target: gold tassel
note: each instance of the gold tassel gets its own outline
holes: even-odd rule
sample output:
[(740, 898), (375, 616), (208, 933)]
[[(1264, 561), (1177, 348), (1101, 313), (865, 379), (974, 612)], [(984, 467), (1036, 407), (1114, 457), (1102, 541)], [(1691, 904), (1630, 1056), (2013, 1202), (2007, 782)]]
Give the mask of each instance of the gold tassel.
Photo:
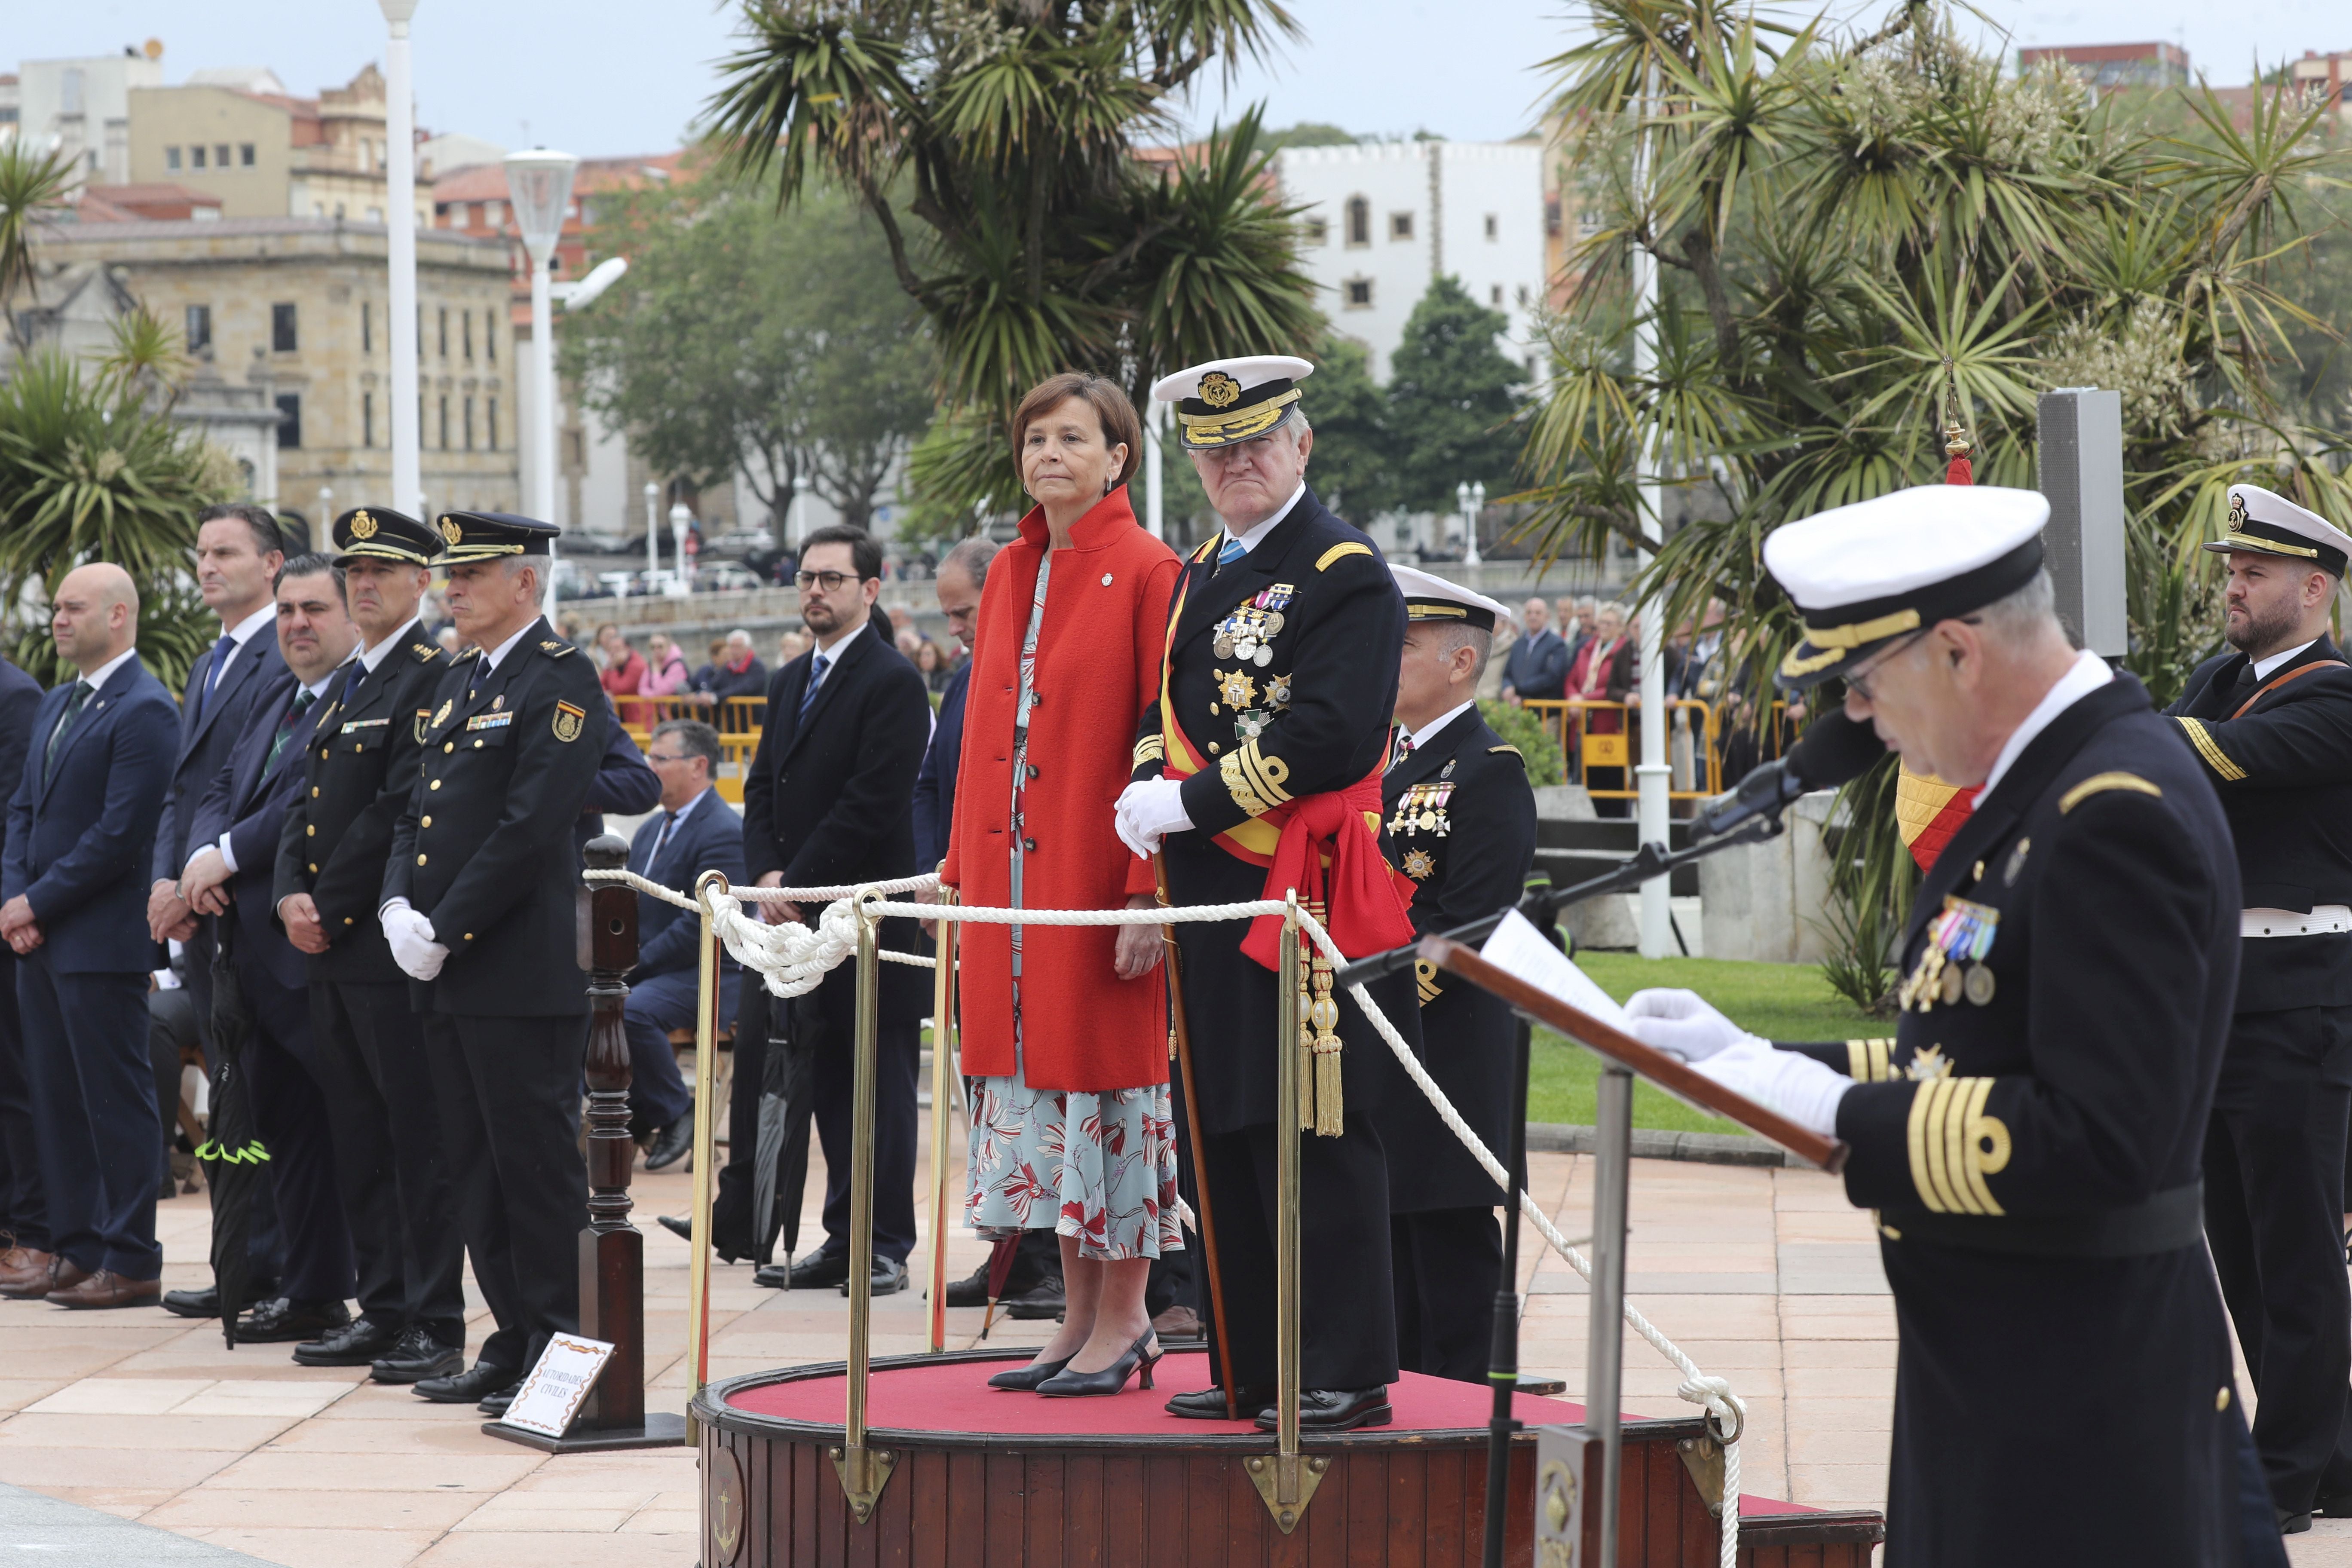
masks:
[(1297, 1053), (1299, 1131), (1312, 1131), (1317, 1124), (1315, 1035), (1310, 1016), (1311, 1007), (1307, 973), (1303, 965), (1299, 973), (1297, 1007)]
[(1312, 1130), (1319, 1136), (1337, 1137), (1344, 1131), (1344, 1112), (1341, 1042), (1336, 1031), (1339, 1010), (1333, 995), (1334, 974), (1328, 958), (1318, 949), (1313, 955), (1311, 967), (1314, 999), (1305, 1014), (1314, 1028), (1312, 1052), (1315, 1068), (1315, 1114)]

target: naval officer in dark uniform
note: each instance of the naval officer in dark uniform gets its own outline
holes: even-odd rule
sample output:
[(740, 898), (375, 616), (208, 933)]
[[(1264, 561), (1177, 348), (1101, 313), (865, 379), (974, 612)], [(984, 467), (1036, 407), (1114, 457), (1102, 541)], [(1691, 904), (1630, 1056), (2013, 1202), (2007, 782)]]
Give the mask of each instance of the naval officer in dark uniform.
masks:
[(577, 1331), (577, 1235), (586, 1220), (586, 1172), (577, 1141), (587, 997), (576, 955), (574, 823), (584, 807), (605, 746), (608, 712), (593, 663), (554, 635), (539, 610), (555, 526), (503, 513), (448, 512), (438, 517), (453, 619), (472, 648), (457, 656), (436, 686), (421, 725), (422, 763), (407, 805), (394, 829), (379, 919), (396, 963), (417, 983), (425, 1044), (467, 1247), (497, 1326), (467, 1372), (418, 1382), (415, 1392), (432, 1402), (479, 1402), (487, 1414), (499, 1414), (553, 1333)]
[[(1790, 690), (1843, 679), (1846, 716), (1870, 722), (1912, 769), (1979, 790), (1974, 812), (1924, 879), (1899, 943), (1901, 1023), (1888, 1041), (1782, 1049), (1742, 1032), (1688, 992), (1641, 992), (1628, 1006), (1639, 1037), (1852, 1149), (1843, 1176), (1850, 1200), (1874, 1212), (1899, 1339), (1885, 1557), (1890, 1568), (2202, 1565), (2242, 1561), (2241, 1478), (2252, 1472), (2219, 1292), (2202, 1245), (2201, 1154), (2236, 986), (2240, 891), (2228, 824), (2210, 783), (2134, 678), (2069, 645), (2042, 560), (2044, 498), (2014, 489), (1931, 485), (1835, 510), (1776, 531), (1764, 547), (1767, 566), (1801, 611), (1805, 634), (1780, 671)], [(2279, 1552), (2265, 1509), (2252, 1545)]]
[[(1306, 360), (1270, 356), (1213, 362), (1162, 378), (1153, 396), (1177, 404), (1176, 427), (1225, 527), (1192, 556), (1177, 584), (1159, 703), (1142, 716), (1132, 782), (1117, 805), (1121, 837), (1140, 856), (1162, 847), (1173, 902), (1184, 906), (1320, 893), (1329, 858), (1327, 926), (1351, 957), (1412, 940), (1405, 899), (1378, 852), (1379, 795), (1405, 622), (1402, 600), (1375, 545), (1322, 507), (1304, 482), (1312, 440), (1297, 384), (1312, 371)], [(1223, 1300), (1240, 1406), (1271, 1430), (1276, 1374), (1276, 1073), (1298, 1070), (1288, 1046), (1276, 1049), (1277, 919), (1259, 922), (1177, 924), (1203, 1144), (1194, 1154), (1218, 1232)], [(1302, 1426), (1324, 1431), (1388, 1423), (1386, 1389), (1398, 1373), (1391, 1276), (1387, 1163), (1372, 1114), (1401, 1073), (1385, 1044), (1318, 959), (1310, 996), (1333, 995), (1338, 1019), (1318, 1047), (1339, 1061), (1336, 1104), (1317, 1094), (1321, 1131), (1301, 1133)], [(1401, 973), (1370, 988), (1381, 1010), (1416, 1044), (1411, 976)], [(1214, 1390), (1170, 1401), (1177, 1415), (1223, 1419), (1223, 1398)]]
[(2231, 486), (2225, 535), (2203, 548), (2228, 556), (2225, 636), (2234, 650), (2200, 664), (2168, 715), (2219, 793), (2234, 840), (2245, 906), (2234, 1015), (2205, 1152), (2207, 1237), (2257, 1396), (2253, 1432), (2283, 1530), (2306, 1531), (2313, 1512), (2352, 1513), (2352, 1458), (2343, 1437), (2348, 1388), (2352, 1390), (2352, 1303), (2338, 1227), (2347, 1112), (2352, 1112), (2352, 670), (2326, 632), (2352, 540), (2315, 513), (2256, 485)]
[[(1411, 921), (1420, 933), (1447, 930), (1514, 905), (1523, 895), (1536, 844), (1536, 807), (1523, 757), (1486, 724), (1475, 700), (1496, 623), (1510, 617), (1497, 602), (1413, 567), (1395, 566), (1408, 616), (1396, 705), (1397, 735), (1382, 782), (1382, 847), (1391, 864), (1412, 881)], [(1405, 1370), (1485, 1384), (1489, 1377), (1493, 1310), (1504, 1254), (1496, 1209), (1507, 1197), (1421, 1095), (1408, 1090), (1388, 1097), (1376, 1118), (1387, 1158), (1400, 1363)], [(1423, 1054), (1429, 1071), (1486, 1147), (1502, 1157), (1508, 1149), (1517, 1034), (1508, 1003), (1424, 963), (1414, 964)]]
[(465, 1333), (461, 1239), (417, 1014), (376, 916), (395, 822), (405, 810), (421, 764), (423, 727), (448, 660), (417, 619), (417, 606), (444, 540), (430, 525), (384, 507), (363, 507), (335, 519), (331, 531), (361, 646), (328, 688), (332, 707), (304, 752), (305, 780), (287, 815), (275, 868), (276, 916), (294, 946), (307, 955), (310, 1015), (341, 1182), (351, 1214), (362, 1315), (349, 1327), (294, 1352), (303, 1365), (372, 1365), (375, 1381), (403, 1384), (462, 1371)]

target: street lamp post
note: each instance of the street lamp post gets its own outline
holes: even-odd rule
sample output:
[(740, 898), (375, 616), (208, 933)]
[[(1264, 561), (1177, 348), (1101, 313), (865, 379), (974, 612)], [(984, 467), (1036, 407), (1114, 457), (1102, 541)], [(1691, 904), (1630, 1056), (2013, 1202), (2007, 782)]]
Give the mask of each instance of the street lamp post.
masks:
[[(530, 292), (533, 342), (534, 461), (533, 511), (541, 521), (555, 521), (555, 385), (550, 285), (552, 258), (569, 206), (578, 160), (572, 155), (541, 148), (510, 154), (504, 160), (511, 206), (531, 264)], [(556, 604), (554, 549), (551, 543), (547, 605), (551, 623)]]
[(644, 485), (643, 493), (646, 507), (647, 563), (646, 593), (651, 594), (658, 570), (658, 534), (657, 504), (660, 486), (650, 480)]
[(1486, 493), (1483, 481), (1457, 484), (1457, 504), (1465, 532), (1465, 564), (1474, 566), (1481, 564), (1477, 536), (1479, 518), (1483, 511)]
[(687, 547), (688, 533), (694, 520), (690, 510), (681, 502), (672, 507), (669, 516), (674, 540), (677, 566), (673, 594), (681, 597), (691, 593), (691, 585), (688, 579), (688, 555)]
[(420, 519), (425, 512), (420, 449), (415, 195), (415, 162), (410, 23), (418, 0), (377, 0), (389, 29), (386, 55), (386, 144), (390, 373), (390, 423), (393, 505)]

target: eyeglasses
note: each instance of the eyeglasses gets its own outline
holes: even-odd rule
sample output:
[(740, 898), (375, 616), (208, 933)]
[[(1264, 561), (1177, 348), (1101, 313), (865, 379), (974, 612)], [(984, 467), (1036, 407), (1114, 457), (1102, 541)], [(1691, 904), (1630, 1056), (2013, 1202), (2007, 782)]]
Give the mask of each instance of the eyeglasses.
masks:
[(837, 592), (848, 582), (866, 580), (861, 574), (838, 571), (827, 571), (817, 573), (801, 571), (795, 573), (793, 580), (797, 588), (804, 592), (814, 586), (820, 586), (827, 594)]
[(676, 763), (688, 760), (695, 753), (655, 753), (647, 752), (645, 759), (650, 763)]
[(1868, 672), (1856, 671), (1849, 673), (1843, 678), (1848, 689), (1866, 702), (1876, 701), (1871, 685), (1876, 675), (1905, 651), (1923, 638), (1930, 628), (1922, 628), (1896, 640), (1871, 661)]

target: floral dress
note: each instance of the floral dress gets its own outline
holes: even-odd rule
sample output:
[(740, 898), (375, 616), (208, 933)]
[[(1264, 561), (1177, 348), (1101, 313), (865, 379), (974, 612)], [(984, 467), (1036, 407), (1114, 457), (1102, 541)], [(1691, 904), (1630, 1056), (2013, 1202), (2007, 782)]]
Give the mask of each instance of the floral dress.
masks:
[[(1175, 1141), (1169, 1084), (1095, 1092), (1033, 1089), (1023, 1081), (1021, 1004), (1023, 927), (1011, 927), (1015, 1071), (1011, 1076), (980, 1078), (975, 1089), (965, 1216), (980, 1234), (994, 1240), (1034, 1228), (1078, 1238), (1081, 1257), (1097, 1260), (1151, 1258), (1183, 1247), (1178, 1213)], [(1011, 907), (1023, 908), (1023, 795), (1036, 652), (1053, 561), (1050, 551), (1040, 564), (1032, 611), (1022, 650), (1013, 763)]]

